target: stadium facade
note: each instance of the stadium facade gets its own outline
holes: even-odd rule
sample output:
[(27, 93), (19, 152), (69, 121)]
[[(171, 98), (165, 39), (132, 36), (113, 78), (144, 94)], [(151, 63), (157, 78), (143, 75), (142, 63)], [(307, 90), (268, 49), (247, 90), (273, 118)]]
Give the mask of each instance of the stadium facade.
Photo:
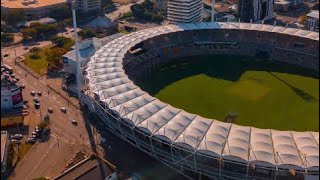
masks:
[(99, 115), (113, 133), (150, 155), (178, 170), (187, 170), (215, 179), (278, 179), (289, 175), (303, 178), (307, 175), (319, 175), (319, 132), (309, 132), (281, 131), (270, 129), (261, 129), (233, 124), (205, 118), (168, 105), (149, 95), (134, 84), (132, 78), (138, 78), (153, 70), (157, 66), (168, 62), (174, 58), (205, 54), (233, 54), (251, 56), (259, 56), (266, 60), (280, 61), (298, 65), (312, 70), (319, 71), (319, 33), (296, 29), (259, 24), (235, 23), (190, 23), (156, 27), (132, 33), (114, 40), (98, 50), (87, 65), (85, 73), (85, 86), (82, 99), (85, 104)]

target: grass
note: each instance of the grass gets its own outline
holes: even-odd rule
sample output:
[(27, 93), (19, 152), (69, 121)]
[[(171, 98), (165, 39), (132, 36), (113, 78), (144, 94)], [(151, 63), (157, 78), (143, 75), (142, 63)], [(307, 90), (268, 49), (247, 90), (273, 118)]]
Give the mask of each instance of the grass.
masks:
[(28, 53), (25, 57), (25, 65), (27, 66), (37, 73), (41, 75), (44, 75), (47, 70), (48, 63), (46, 59), (46, 52), (50, 51), (50, 48), (46, 48), (44, 49), (43, 49), (39, 52), (37, 54), (39, 58), (34, 59), (32, 56), (35, 53)]
[[(26, 55), (25, 56), (25, 62), (24, 60), (25, 65), (40, 75), (45, 75), (45, 74), (48, 70), (48, 62), (45, 55), (55, 48), (58, 48), (56, 47), (48, 47), (50, 48), (45, 48), (40, 51), (41, 52), (35, 53), (29, 53)], [(64, 51), (70, 51), (72, 46), (74, 45), (74, 41), (72, 39), (66, 38), (66, 40), (62, 47), (60, 47), (66, 50)]]
[(148, 76), (148, 79), (137, 82), (140, 87), (164, 102), (171, 104), (171, 105), (208, 118), (224, 121), (225, 117), (231, 112), (237, 113), (238, 117), (234, 123), (241, 125), (253, 126), (259, 128), (269, 128), (281, 130), (312, 131), (319, 131), (319, 82), (318, 73), (295, 66), (286, 64), (266, 62), (253, 62), (251, 58), (226, 56), (203, 56), (183, 59), (180, 63), (167, 65), (160, 68)]
[(21, 160), (24, 156), (25, 156), (32, 146), (33, 145), (28, 143), (24, 143), (20, 145), (19, 150), (19, 156)]

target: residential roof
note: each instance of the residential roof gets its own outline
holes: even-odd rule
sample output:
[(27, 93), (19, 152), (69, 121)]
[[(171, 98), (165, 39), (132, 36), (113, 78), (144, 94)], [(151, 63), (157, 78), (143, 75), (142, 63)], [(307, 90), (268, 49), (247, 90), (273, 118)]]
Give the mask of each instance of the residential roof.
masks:
[(319, 10), (312, 10), (311, 12), (306, 15), (309, 17), (313, 17), (311, 18), (319, 19)]
[(112, 173), (116, 172), (116, 167), (107, 161), (101, 158), (94, 154), (93, 154), (88, 158), (87, 158), (75, 165), (65, 171), (60, 175), (57, 177), (53, 179), (56, 180), (68, 180), (72, 179), (83, 180), (93, 180), (91, 179), (97, 180), (104, 179), (111, 175)]
[[(18, 9), (26, 9), (39, 8), (47, 6), (56, 5), (66, 3), (66, 0), (53, 0), (55, 1), (49, 0), (28, 0), (30, 1), (22, 0), (1, 0), (1, 7), (7, 8)], [(24, 5), (25, 2), (30, 2), (28, 3)]]

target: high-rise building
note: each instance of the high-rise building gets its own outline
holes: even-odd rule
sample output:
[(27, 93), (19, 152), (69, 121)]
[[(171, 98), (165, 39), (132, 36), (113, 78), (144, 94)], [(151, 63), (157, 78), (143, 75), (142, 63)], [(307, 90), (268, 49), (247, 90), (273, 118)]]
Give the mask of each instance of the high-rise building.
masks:
[(76, 3), (77, 9), (81, 10), (86, 12), (96, 10), (100, 10), (101, 8), (101, 0), (76, 0)]
[(306, 25), (307, 26), (305, 26), (307, 30), (319, 32), (319, 10), (312, 10), (311, 12), (306, 15), (307, 16)]
[(203, 8), (203, 4), (202, 0), (168, 0), (167, 3), (167, 20), (172, 23), (184, 23), (197, 22), (201, 22), (202, 20)]
[(238, 17), (240, 18), (241, 22), (250, 22), (252, 19), (252, 22), (259, 22), (268, 20), (274, 17), (274, 12), (273, 8), (274, 6), (274, 0), (238, 0)]

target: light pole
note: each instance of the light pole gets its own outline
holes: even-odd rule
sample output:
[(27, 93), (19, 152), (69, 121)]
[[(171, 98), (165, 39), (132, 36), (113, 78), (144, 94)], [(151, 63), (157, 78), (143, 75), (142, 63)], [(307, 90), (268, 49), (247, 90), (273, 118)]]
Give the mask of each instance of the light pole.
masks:
[(211, 14), (212, 12), (211, 17), (211, 22), (212, 22), (216, 21), (214, 20), (215, 12), (215, 8), (214, 10), (215, 6), (215, 0), (212, 0), (212, 9)]
[(79, 48), (77, 32), (77, 26), (76, 19), (75, 6), (76, 0), (73, 0), (72, 3), (72, 14), (73, 20), (74, 36), (75, 42), (76, 60), (77, 70), (76, 74), (77, 86), (77, 92), (79, 101), (81, 101), (80, 96), (81, 98), (81, 75), (80, 62), (81, 58), (80, 60)]

